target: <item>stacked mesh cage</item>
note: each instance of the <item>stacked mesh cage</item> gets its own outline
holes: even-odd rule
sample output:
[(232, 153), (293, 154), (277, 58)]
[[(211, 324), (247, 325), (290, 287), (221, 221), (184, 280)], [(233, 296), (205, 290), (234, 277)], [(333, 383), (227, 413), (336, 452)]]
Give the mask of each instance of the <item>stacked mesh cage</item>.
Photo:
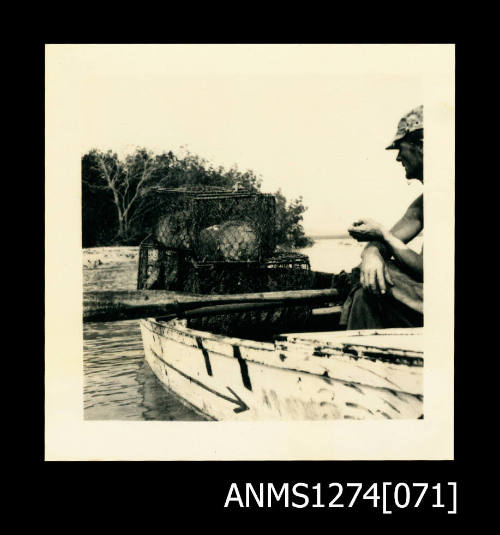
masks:
[(157, 210), (160, 214), (154, 228), (154, 237), (168, 249), (187, 251), (198, 261), (259, 261), (272, 254), (275, 248), (275, 198), (271, 195), (252, 192), (199, 187), (195, 188), (158, 189), (159, 202)]
[[(193, 188), (191, 189), (161, 190), (161, 201), (152, 234), (141, 244), (139, 256), (138, 288), (178, 291), (194, 294), (227, 294), (295, 290), (311, 288), (312, 274), (307, 256), (293, 252), (275, 252), (275, 201), (273, 195), (219, 189)], [(309, 319), (311, 311), (306, 305), (260, 311), (226, 314), (190, 319), (187, 326), (230, 336), (249, 336), (249, 331), (262, 333), (296, 327), (305, 323)]]
[(181, 251), (169, 250), (154, 238), (150, 234), (141, 244), (139, 250), (138, 275), (137, 289), (157, 289), (175, 291), (184, 291), (184, 279), (189, 271), (190, 264), (189, 253)]
[[(261, 262), (246, 263), (242, 262), (211, 262), (201, 263), (193, 262), (184, 283), (185, 291), (191, 293), (209, 293), (226, 294), (277, 291), (307, 289), (311, 287), (312, 274), (307, 256), (291, 252), (281, 252)], [(187, 326), (194, 328), (232, 336), (255, 336), (255, 327), (259, 327), (259, 334), (265, 337), (270, 333), (285, 329), (293, 329), (305, 324), (310, 319), (311, 309), (306, 306), (294, 306), (258, 311), (217, 315), (190, 319)]]

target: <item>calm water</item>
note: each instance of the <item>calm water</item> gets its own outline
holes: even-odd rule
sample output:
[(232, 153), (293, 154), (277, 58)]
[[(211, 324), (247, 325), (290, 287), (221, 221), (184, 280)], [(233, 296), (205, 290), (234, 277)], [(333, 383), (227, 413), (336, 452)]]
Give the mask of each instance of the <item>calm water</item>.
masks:
[[(83, 324), (84, 370), (84, 404), (85, 418), (93, 420), (201, 420), (200, 416), (185, 407), (162, 387), (145, 361), (138, 320), (127, 321), (102, 323), (87, 323)], [(137, 247), (86, 248), (83, 253), (83, 270), (84, 290), (135, 290), (137, 280)]]
[[(85, 418), (95, 420), (202, 420), (194, 412), (186, 408), (171, 394), (165, 391), (145, 362), (138, 320), (107, 323), (84, 323), (84, 396)], [(83, 253), (84, 290), (132, 290), (136, 288), (137, 274), (137, 247), (113, 247), (86, 249)], [(301, 251), (309, 256), (312, 270), (337, 273), (343, 269), (349, 271), (358, 264), (362, 247), (357, 242), (347, 239), (325, 239), (316, 241), (314, 247)]]

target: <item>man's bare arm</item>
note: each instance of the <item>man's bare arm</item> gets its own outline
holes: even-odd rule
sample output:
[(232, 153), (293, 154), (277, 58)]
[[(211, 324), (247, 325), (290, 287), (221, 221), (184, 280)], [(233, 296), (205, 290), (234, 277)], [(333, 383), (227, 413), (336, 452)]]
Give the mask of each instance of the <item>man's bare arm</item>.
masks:
[(390, 231), (385, 231), (383, 235), (384, 242), (389, 246), (394, 257), (407, 267), (414, 275), (418, 280), (423, 281), (423, 255), (417, 253), (396, 237)]
[[(405, 244), (415, 237), (423, 228), (423, 196), (421, 195), (411, 204), (404, 215), (386, 234), (387, 242), (383, 236), (382, 227), (374, 222), (362, 221), (355, 222), (348, 232), (359, 241), (369, 241), (361, 256), (362, 260), (361, 264), (360, 279), (361, 285), (375, 293), (385, 293), (388, 285), (394, 284), (385, 263), (393, 254), (400, 260), (407, 261), (414, 267), (416, 272), (420, 272), (419, 259), (413, 257), (413, 253), (407, 253)], [(378, 234), (378, 238), (368, 238), (370, 234)]]
[[(401, 219), (390, 229), (390, 233), (397, 239), (406, 244), (419, 234), (423, 228), (423, 195), (420, 195), (409, 207)], [(393, 253), (391, 246), (384, 241), (377, 241), (368, 242), (362, 254), (362, 257), (376, 249), (381, 254), (383, 258), (387, 259), (391, 257)]]

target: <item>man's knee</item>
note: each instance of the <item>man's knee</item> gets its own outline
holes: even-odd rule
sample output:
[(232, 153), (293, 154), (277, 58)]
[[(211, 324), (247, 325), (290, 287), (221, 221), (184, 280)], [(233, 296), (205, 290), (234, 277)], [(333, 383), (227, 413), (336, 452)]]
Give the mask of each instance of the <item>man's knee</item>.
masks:
[(360, 286), (354, 293), (353, 298), (353, 306), (369, 306), (367, 307), (379, 306), (380, 301), (380, 297), (372, 293), (371, 290), (364, 288)]
[(376, 295), (372, 294), (369, 290), (359, 287), (352, 295), (352, 302), (347, 323), (347, 329), (357, 329), (378, 328), (382, 326), (380, 316), (381, 316), (380, 305), (379, 301)]

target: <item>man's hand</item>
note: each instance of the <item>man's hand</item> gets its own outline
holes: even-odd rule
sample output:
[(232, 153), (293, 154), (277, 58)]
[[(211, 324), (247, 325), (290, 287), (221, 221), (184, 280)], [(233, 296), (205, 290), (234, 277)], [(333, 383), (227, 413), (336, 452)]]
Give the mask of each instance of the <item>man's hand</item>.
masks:
[(362, 257), (362, 261), (360, 273), (360, 282), (363, 288), (371, 291), (375, 294), (385, 294), (387, 290), (387, 285), (392, 285), (394, 284), (391, 277), (384, 260), (377, 248), (368, 246), (363, 252)]
[(355, 221), (348, 230), (349, 234), (355, 239), (360, 242), (382, 240), (384, 236), (385, 229), (382, 225), (375, 221), (371, 219), (366, 218)]

